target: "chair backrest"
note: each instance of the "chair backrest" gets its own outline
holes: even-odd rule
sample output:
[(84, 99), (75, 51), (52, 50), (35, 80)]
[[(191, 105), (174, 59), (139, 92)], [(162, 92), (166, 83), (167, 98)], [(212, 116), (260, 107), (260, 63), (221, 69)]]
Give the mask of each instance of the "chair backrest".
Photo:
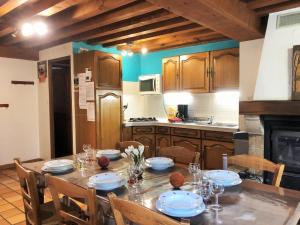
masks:
[(39, 214), (38, 216), (40, 206), (36, 179), (35, 175), (33, 171), (27, 170), (23, 167), (18, 159), (15, 159), (14, 161), (16, 169), (17, 175), (18, 175), (21, 189), (21, 192), (23, 199), (25, 215), (27, 223), (34, 225), (39, 225), (41, 224), (41, 220)]
[(283, 164), (276, 164), (266, 159), (257, 156), (251, 155), (246, 155), (242, 154), (244, 155), (238, 155), (232, 156), (228, 158), (228, 163), (232, 165), (237, 165), (237, 166), (249, 168), (262, 171), (266, 171), (270, 172), (274, 174), (272, 184), (273, 185), (279, 188), (285, 165)]
[(116, 197), (117, 196), (113, 193), (109, 193), (108, 196), (115, 219), (116, 223), (116, 225), (125, 225), (124, 218), (125, 218), (134, 223), (134, 224), (151, 225), (180, 225), (180, 223), (168, 217), (153, 211), (142, 206), (136, 203), (126, 200), (121, 199)]
[(149, 148), (149, 146), (146, 146), (139, 142), (135, 141), (123, 141), (125, 142), (120, 142), (117, 144), (117, 148), (123, 152), (126, 151), (124, 150), (130, 146), (133, 146), (134, 148), (138, 148), (138, 146), (143, 145), (144, 147), (144, 157), (147, 158), (148, 158), (153, 156), (153, 154)]
[[(72, 222), (81, 225), (94, 225), (99, 224), (99, 220), (96, 199), (96, 190), (93, 188), (84, 189), (80, 187), (70, 183), (60, 178), (46, 174), (46, 184), (50, 191), (53, 199), (57, 215), (58, 215), (60, 223), (63, 224), (66, 222)], [(61, 195), (75, 199), (83, 199), (87, 207), (87, 220), (78, 217), (66, 211), (61, 202), (59, 196)]]
[(199, 163), (200, 156), (200, 152), (196, 152), (187, 148), (179, 146), (169, 146), (171, 147), (160, 148), (159, 151), (159, 156), (161, 156), (168, 157), (173, 159), (175, 163), (183, 164), (187, 165), (190, 163)]

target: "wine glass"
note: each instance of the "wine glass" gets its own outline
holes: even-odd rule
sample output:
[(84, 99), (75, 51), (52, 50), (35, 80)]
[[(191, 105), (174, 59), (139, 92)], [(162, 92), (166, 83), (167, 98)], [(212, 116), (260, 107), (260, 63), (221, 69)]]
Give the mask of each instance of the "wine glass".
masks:
[(199, 192), (202, 197), (205, 204), (207, 204), (210, 199), (212, 192), (212, 184), (210, 180), (206, 178), (203, 178), (201, 183), (199, 185)]
[(219, 203), (219, 195), (223, 193), (224, 191), (224, 186), (221, 184), (215, 183), (215, 181), (212, 185), (212, 194), (214, 194), (215, 198), (215, 204), (211, 205), (210, 208), (215, 211), (221, 211), (223, 209), (221, 205)]
[(189, 163), (189, 167), (188, 168), (189, 172), (193, 177), (192, 185), (193, 183), (193, 185), (197, 185), (199, 181), (201, 173), (200, 166), (200, 164), (198, 163)]

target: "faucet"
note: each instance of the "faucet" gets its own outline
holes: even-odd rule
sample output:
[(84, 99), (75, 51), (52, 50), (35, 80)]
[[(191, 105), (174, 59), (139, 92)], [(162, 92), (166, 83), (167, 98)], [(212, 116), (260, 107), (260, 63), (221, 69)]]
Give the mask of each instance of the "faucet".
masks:
[(208, 124), (213, 124), (214, 118), (215, 117), (211, 115), (208, 119)]

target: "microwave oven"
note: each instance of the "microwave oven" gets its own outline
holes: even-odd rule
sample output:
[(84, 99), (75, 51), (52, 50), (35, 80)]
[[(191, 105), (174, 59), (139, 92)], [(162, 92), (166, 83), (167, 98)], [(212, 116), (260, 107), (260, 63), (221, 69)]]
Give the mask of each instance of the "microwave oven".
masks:
[(161, 83), (161, 75), (159, 74), (152, 74), (148, 75), (143, 75), (139, 76), (139, 88), (140, 94), (161, 94), (162, 90)]

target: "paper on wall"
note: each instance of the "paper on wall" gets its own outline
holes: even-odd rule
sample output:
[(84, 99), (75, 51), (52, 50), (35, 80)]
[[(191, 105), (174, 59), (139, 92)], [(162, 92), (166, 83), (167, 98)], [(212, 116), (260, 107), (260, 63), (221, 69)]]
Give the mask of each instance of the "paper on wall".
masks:
[(78, 73), (79, 83), (79, 108), (81, 109), (85, 109), (87, 108), (86, 103), (87, 99), (86, 98), (86, 84), (85, 80), (86, 78), (86, 74), (84, 73), (80, 73), (79, 75)]
[(94, 93), (94, 82), (86, 82), (86, 100), (89, 101), (94, 101), (95, 98)]
[(87, 102), (87, 121), (95, 121), (95, 106), (94, 102)]

